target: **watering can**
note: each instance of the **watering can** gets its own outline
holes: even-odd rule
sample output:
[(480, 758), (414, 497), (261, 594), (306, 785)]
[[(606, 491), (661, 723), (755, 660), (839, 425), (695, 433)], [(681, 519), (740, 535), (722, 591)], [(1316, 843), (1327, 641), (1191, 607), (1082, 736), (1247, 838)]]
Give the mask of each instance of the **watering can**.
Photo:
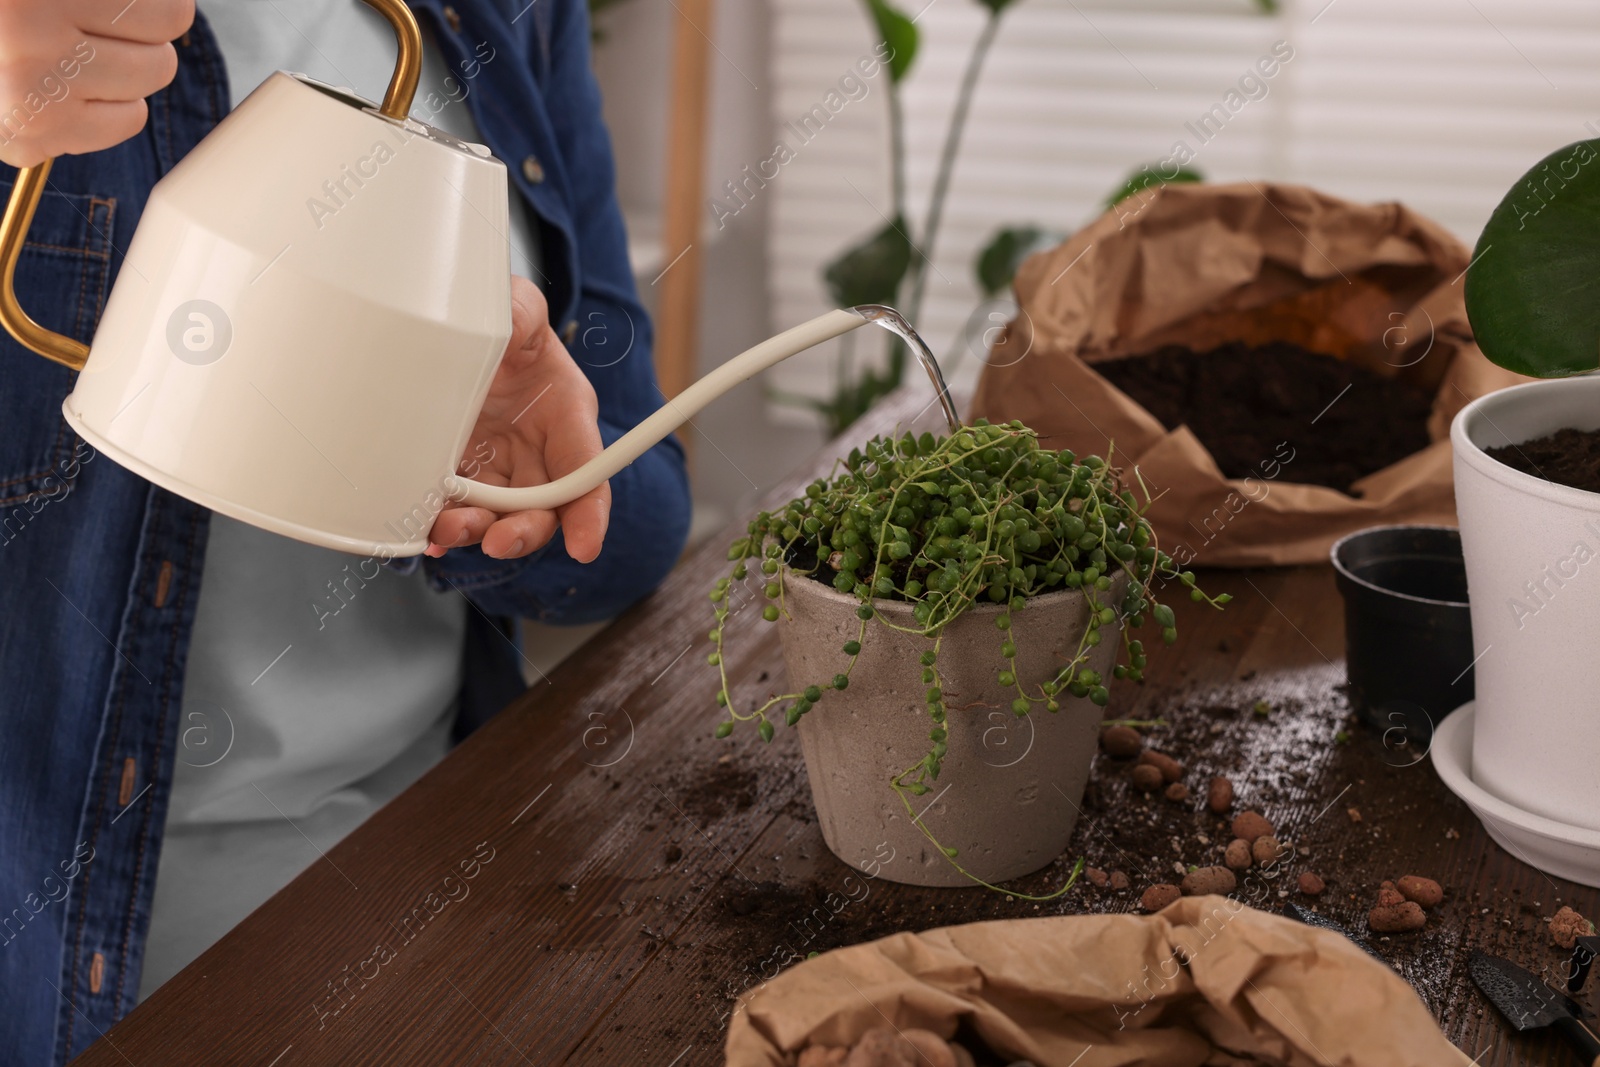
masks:
[[(486, 485), (454, 474), (511, 333), (508, 188), (505, 166), (487, 150), (408, 117), (421, 70), (421, 30), (402, 0), (365, 0), (393, 25), (398, 39), (397, 65), (381, 106), (300, 74), (273, 73), (153, 188), (90, 346), (40, 327), (19, 305), (12, 287), (16, 263), (49, 173), (50, 161), (20, 170), (0, 225), (0, 322), (24, 347), (80, 372), (62, 411), (72, 429), (99, 452), (165, 489), (228, 516), (295, 539), (343, 551), (392, 557), (421, 554), (434, 518), (448, 500), (505, 512), (558, 507), (596, 488), (734, 385), (792, 355), (872, 321), (899, 332), (904, 320), (879, 306), (828, 312), (736, 356), (675, 397), (585, 466), (551, 483), (519, 488)], [(913, 345), (937, 382), (948, 419), (958, 423), (935, 364), (920, 342)]]

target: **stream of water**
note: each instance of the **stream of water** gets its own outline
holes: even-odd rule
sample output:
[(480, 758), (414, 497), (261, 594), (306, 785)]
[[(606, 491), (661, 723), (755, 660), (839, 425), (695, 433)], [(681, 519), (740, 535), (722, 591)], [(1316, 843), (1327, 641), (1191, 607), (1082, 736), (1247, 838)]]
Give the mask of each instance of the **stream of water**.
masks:
[(951, 433), (958, 431), (963, 424), (958, 414), (940, 367), (930, 349), (908, 321), (896, 309), (883, 305), (868, 304), (854, 307), (850, 310), (895, 335), (908, 344), (914, 352), (933, 385)]

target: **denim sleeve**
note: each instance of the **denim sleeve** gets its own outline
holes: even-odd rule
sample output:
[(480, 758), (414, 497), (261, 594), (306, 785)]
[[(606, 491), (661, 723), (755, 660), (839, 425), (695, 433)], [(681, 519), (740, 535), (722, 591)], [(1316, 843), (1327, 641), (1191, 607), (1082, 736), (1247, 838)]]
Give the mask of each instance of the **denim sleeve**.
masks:
[[(549, 70), (542, 80), (548, 116), (565, 164), (578, 269), (575, 318), (577, 325), (566, 344), (598, 393), (602, 439), (608, 446), (662, 403), (653, 366), (651, 325), (639, 299), (629, 264), (625, 231), (615, 191), (614, 160), (601, 115), (599, 91), (590, 66), (588, 16), (584, 0), (557, 0), (550, 25)], [(548, 547), (518, 561), (487, 558), (477, 547), (458, 549), (424, 564), (435, 586), (460, 588), (487, 614), (516, 615), (556, 624), (578, 624), (610, 618), (651, 591), (669, 572), (687, 540), (691, 506), (683, 451), (677, 440), (668, 438), (610, 480), (613, 496), (610, 527), (600, 556), (589, 564), (578, 564), (567, 555), (560, 532)]]

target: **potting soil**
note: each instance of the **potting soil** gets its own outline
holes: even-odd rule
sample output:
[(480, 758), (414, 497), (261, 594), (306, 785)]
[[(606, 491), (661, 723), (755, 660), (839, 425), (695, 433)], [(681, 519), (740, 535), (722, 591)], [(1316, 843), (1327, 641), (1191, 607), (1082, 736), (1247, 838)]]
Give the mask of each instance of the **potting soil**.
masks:
[(1428, 446), (1427, 424), (1432, 405), (1432, 394), (1407, 383), (1290, 343), (1276, 342), (1260, 346), (1233, 343), (1202, 353), (1177, 344), (1140, 355), (1094, 363), (1094, 370), (1155, 416), (1168, 430), (1186, 425), (1213, 456), (1226, 478), (1260, 477), (1262, 463), (1276, 455), (1282, 441), (1293, 447), (1295, 457), (1286, 479), (1351, 492), (1351, 484)]
[(1515, 469), (1554, 483), (1592, 492), (1600, 492), (1600, 431), (1583, 431), (1567, 428), (1537, 439), (1487, 450), (1490, 457)]

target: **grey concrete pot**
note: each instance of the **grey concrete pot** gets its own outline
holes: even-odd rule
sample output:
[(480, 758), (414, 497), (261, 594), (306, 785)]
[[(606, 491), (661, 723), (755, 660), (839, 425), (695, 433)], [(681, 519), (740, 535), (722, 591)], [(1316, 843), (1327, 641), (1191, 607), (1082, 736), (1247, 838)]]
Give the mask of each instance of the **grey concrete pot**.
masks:
[[(1062, 854), (1074, 827), (1096, 748), (1102, 713), (1092, 702), (1063, 695), (1057, 714), (1040, 706), (1020, 720), (1009, 708), (1015, 690), (1002, 690), (997, 681), (1003, 635), (993, 624), (1000, 607), (986, 604), (973, 608), (946, 627), (939, 660), (947, 711), (948, 749), (940, 777), (925, 796), (910, 798), (919, 818), (944, 845), (958, 849), (957, 863), (985, 881), (999, 882), (1039, 870)], [(847, 864), (898, 882), (927, 886), (971, 886), (912, 821), (890, 781), (928, 752), (932, 724), (926, 710), (919, 658), (932, 642), (890, 628), (872, 620), (848, 689), (828, 692), (798, 725), (819, 824), (828, 847)], [(785, 577), (785, 615), (778, 624), (791, 685), (825, 684), (849, 662), (841, 646), (858, 634), (857, 600), (809, 578)], [(1088, 608), (1081, 593), (1064, 591), (1037, 598), (1014, 616), (1011, 637), (1017, 647), (1018, 680), (1032, 693), (1075, 654), (1086, 624)], [(1090, 666), (1109, 679), (1119, 641), (1116, 627), (1106, 627), (1104, 641), (1092, 651)], [(876, 608), (897, 625), (915, 626), (909, 604), (877, 600)]]

